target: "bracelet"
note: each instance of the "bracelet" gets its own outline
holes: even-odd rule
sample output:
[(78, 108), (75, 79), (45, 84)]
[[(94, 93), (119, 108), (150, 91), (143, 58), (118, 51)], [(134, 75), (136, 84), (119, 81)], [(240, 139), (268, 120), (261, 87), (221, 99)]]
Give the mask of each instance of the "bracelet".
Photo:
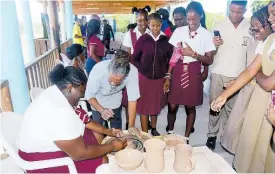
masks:
[(167, 75), (163, 78), (167, 79), (171, 79), (171, 76), (167, 76)]
[(171, 76), (171, 73), (166, 73), (166, 76)]

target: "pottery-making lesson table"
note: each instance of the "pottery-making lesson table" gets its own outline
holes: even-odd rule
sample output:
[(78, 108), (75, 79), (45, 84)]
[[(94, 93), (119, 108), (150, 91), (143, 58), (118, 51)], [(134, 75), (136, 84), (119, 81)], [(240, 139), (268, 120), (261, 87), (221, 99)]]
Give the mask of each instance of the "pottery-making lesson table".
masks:
[[(196, 168), (189, 173), (236, 173), (232, 168), (221, 156), (216, 153), (215, 153), (210, 150), (205, 146), (200, 146), (202, 147), (193, 147), (193, 153), (192, 155), (196, 162), (195, 167)], [(138, 168), (132, 171), (125, 171), (117, 166), (113, 155), (108, 155), (109, 160), (109, 164), (104, 164), (98, 167), (96, 171), (96, 174), (102, 174), (123, 173), (136, 173), (143, 174), (147, 173), (144, 167), (144, 160), (142, 163)], [(166, 149), (164, 153), (165, 159), (165, 169), (160, 173), (176, 173), (173, 168), (173, 165), (175, 156), (174, 149)], [(145, 153), (143, 153), (143, 154), (145, 158)]]

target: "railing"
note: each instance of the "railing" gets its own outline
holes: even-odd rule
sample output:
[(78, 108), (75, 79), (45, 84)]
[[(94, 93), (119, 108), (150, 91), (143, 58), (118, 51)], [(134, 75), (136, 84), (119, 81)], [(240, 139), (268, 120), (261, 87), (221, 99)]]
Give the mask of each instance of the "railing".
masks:
[(64, 53), (65, 53), (67, 47), (71, 45), (72, 44), (72, 40), (70, 40), (72, 39), (68, 40), (61, 44), (61, 52)]
[[(29, 89), (36, 87), (44, 88), (45, 89), (52, 85), (51, 84), (48, 78), (48, 74), (54, 67), (56, 65), (57, 59), (59, 59), (58, 49), (56, 48), (55, 48), (46, 52), (35, 60), (27, 65), (26, 64), (25, 70), (27, 78), (28, 84)], [(64, 53), (66, 48), (67, 47), (71, 44), (71, 40), (69, 40), (61, 44), (61, 52)]]
[(39, 57), (40, 56), (49, 50), (50, 50), (50, 40), (48, 39), (34, 39), (35, 45), (35, 51), (36, 57)]

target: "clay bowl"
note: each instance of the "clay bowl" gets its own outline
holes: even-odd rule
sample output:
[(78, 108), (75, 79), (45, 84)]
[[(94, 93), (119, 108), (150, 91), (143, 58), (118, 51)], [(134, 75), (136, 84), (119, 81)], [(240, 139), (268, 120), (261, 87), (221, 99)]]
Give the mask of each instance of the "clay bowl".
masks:
[(135, 149), (125, 149), (120, 151), (115, 154), (115, 161), (118, 166), (124, 170), (129, 171), (134, 170), (140, 166), (143, 160), (143, 156), (141, 152)]
[(168, 146), (176, 146), (178, 144), (186, 144), (186, 139), (183, 137), (179, 135), (174, 134), (171, 134), (164, 136), (163, 140), (165, 141)]

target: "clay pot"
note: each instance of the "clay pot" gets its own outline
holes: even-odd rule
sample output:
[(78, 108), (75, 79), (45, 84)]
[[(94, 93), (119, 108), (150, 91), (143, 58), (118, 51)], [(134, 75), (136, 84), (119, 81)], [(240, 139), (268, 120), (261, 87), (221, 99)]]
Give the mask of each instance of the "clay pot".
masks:
[(120, 151), (115, 154), (115, 160), (117, 165), (124, 170), (128, 171), (133, 170), (134, 170), (140, 166), (143, 160), (143, 156), (141, 152), (137, 150), (133, 149), (125, 149)]
[(178, 173), (187, 173), (194, 169), (195, 167), (195, 163), (193, 159), (192, 161), (192, 150), (193, 150), (192, 146), (191, 146), (187, 144), (177, 144), (175, 148), (175, 158), (173, 166), (174, 170)]
[(163, 140), (157, 139), (149, 139), (144, 142), (144, 146), (146, 150), (146, 152), (145, 163), (144, 163), (146, 171), (152, 173), (158, 173), (163, 171), (165, 167), (164, 154), (164, 150), (166, 146), (166, 144)]

